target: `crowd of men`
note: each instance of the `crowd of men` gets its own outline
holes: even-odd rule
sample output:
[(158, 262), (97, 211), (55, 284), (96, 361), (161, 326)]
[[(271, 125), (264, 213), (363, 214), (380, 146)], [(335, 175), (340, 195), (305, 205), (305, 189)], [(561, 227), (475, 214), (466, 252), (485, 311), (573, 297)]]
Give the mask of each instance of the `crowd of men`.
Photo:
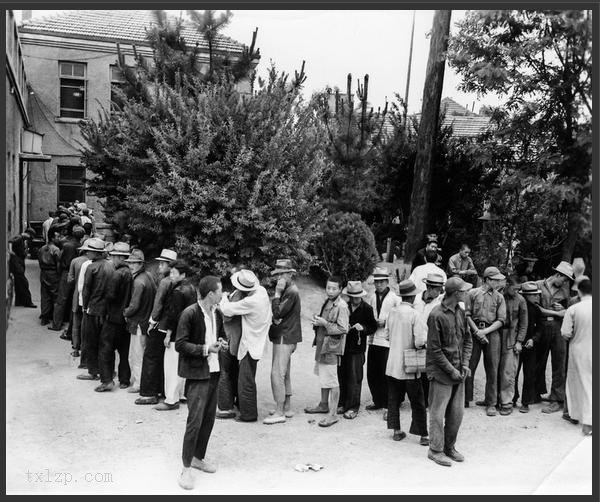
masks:
[[(591, 434), (591, 280), (586, 276), (575, 277), (572, 265), (562, 261), (547, 280), (528, 281), (490, 266), (483, 271), (483, 284), (475, 287), (463, 278), (479, 279), (466, 244), (448, 262), (448, 274), (439, 267), (439, 251), (429, 246), (421, 252), (423, 263), (414, 265), (410, 278), (397, 284), (397, 293), (390, 286), (390, 271), (379, 267), (373, 271), (375, 293), (369, 300), (360, 280), (344, 282), (333, 275), (326, 280), (326, 300), (312, 319), (315, 353), (314, 373), (318, 376), (320, 399), (315, 406), (305, 408), (305, 413), (324, 415), (317, 425), (328, 428), (343, 418), (351, 420), (359, 415), (364, 365), (373, 402), (366, 409), (385, 409), (384, 417), (395, 441), (407, 438), (400, 421), (400, 406), (408, 395), (412, 416), (408, 433), (418, 436), (430, 459), (446, 467), (465, 458), (454, 448), (464, 411), (473, 399), (473, 377), (483, 354), (485, 374), (485, 398), (475, 404), (485, 407), (487, 416), (510, 415), (519, 401), (518, 376), (522, 369), (521, 413), (529, 413), (531, 404), (550, 401), (543, 413), (563, 412), (563, 419), (583, 425), (583, 434)], [(155, 273), (146, 269), (145, 253), (126, 242), (111, 243), (90, 235), (75, 221), (64, 228), (54, 222), (47, 230), (48, 242), (39, 252), (42, 305), (41, 323), (58, 330), (69, 323), (61, 338), (71, 340), (73, 357), (80, 357), (80, 380), (98, 380), (97, 392), (110, 392), (117, 386), (137, 395), (136, 405), (152, 405), (159, 411), (175, 410), (187, 400), (188, 414), (182, 454), (183, 468), (179, 481), (181, 488), (193, 489), (192, 467), (210, 473), (217, 469), (204, 458), (215, 418), (255, 423), (258, 419), (255, 372), (269, 338), (272, 343), (271, 386), (275, 405), (263, 422), (271, 426), (292, 418), (290, 364), (298, 343), (302, 341), (300, 294), (293, 280), (296, 272), (290, 259), (278, 259), (270, 276), (277, 282), (271, 296), (254, 273), (239, 265), (228, 278), (201, 276), (171, 249), (162, 250)], [(552, 380), (549, 394), (546, 385), (546, 365), (550, 354), (552, 362)], [(120, 360), (115, 374), (116, 351)]]

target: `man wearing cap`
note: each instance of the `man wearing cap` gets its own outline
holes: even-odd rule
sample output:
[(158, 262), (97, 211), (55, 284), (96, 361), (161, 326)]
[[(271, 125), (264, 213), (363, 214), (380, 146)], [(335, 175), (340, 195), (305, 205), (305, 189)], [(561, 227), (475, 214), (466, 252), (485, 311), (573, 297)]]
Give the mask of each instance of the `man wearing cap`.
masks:
[(462, 244), (459, 252), (452, 256), (448, 261), (448, 274), (451, 276), (458, 276), (466, 280), (471, 279), (477, 275), (477, 273), (472, 259), (470, 256), (471, 250), (468, 244)]
[[(426, 324), (432, 310), (441, 303), (444, 284), (444, 277), (440, 274), (430, 273), (423, 280), (426, 286), (426, 290), (420, 293), (418, 291), (412, 304), (415, 310), (421, 314), (423, 318), (423, 322)], [(421, 382), (426, 406), (428, 402), (429, 380), (425, 371), (421, 375)]]
[(557, 267), (553, 269), (556, 273), (544, 280), (536, 281), (537, 286), (541, 291), (540, 305), (539, 309), (541, 314), (541, 335), (540, 342), (537, 347), (537, 379), (536, 392), (540, 396), (546, 392), (546, 369), (549, 353), (552, 357), (552, 383), (548, 399), (551, 403), (541, 411), (547, 413), (553, 413), (562, 410), (565, 397), (565, 383), (567, 359), (566, 354), (566, 341), (561, 335), (560, 329), (569, 301), (569, 281), (574, 281), (574, 275), (572, 265), (562, 260)]
[(224, 294), (219, 308), (224, 316), (240, 315), (242, 319), (242, 335), (237, 356), (239, 363), (238, 388), (238, 399), (240, 415), (236, 420), (244, 422), (252, 422), (257, 421), (258, 415), (256, 399), (256, 386), (255, 377), (258, 360), (262, 357), (272, 319), (271, 303), (266, 289), (259, 284), (259, 280), (253, 272), (243, 269), (233, 274), (231, 279), (233, 286), (245, 295), (243, 299), (237, 302), (230, 302)]
[(436, 234), (428, 234), (427, 238), (427, 242), (424, 248), (418, 250), (416, 254), (411, 267), (411, 272), (417, 267), (429, 263), (426, 259), (426, 255), (427, 251), (431, 251), (435, 252), (436, 256), (430, 263), (435, 263), (438, 259), (438, 255), (441, 262), (441, 257), (438, 252), (438, 240)]
[(41, 324), (46, 326), (53, 318), (53, 311), (55, 302), (57, 297), (59, 281), (59, 270), (60, 251), (59, 247), (60, 241), (60, 235), (56, 228), (51, 228), (48, 232), (48, 243), (40, 248), (38, 252), (38, 260), (40, 268), (41, 304)]
[(452, 466), (451, 460), (458, 462), (464, 461), (464, 456), (455, 450), (455, 445), (464, 412), (464, 380), (470, 372), (468, 363), (470, 359), (472, 344), (471, 335), (467, 326), (466, 315), (459, 303), (465, 301), (465, 292), (473, 287), (458, 277), (452, 277), (445, 283), (445, 294), (441, 304), (433, 309), (428, 319), (426, 370), (430, 382), (429, 399), (429, 414), (430, 418), (429, 435), (430, 443), (428, 458), (442, 466)]
[(344, 352), (337, 370), (339, 383), (340, 393), (337, 412), (343, 414), (344, 418), (353, 419), (357, 416), (360, 405), (360, 400), (363, 377), (363, 367), (365, 362), (366, 340), (376, 332), (377, 326), (372, 307), (362, 299), (366, 294), (360, 281), (350, 281), (341, 293), (349, 297), (349, 327), (345, 343)]
[(501, 342), (499, 366), (498, 372), (499, 376), (498, 383), (498, 398), (497, 403), (500, 415), (510, 415), (513, 410), (514, 388), (519, 359), (525, 341), (528, 325), (528, 314), (526, 301), (517, 291), (519, 287), (519, 277), (514, 273), (508, 277), (503, 293), (506, 305), (506, 322), (503, 326), (501, 333)]
[(95, 380), (99, 378), (99, 361), (98, 357), (101, 331), (106, 313), (107, 303), (107, 290), (108, 282), (114, 270), (114, 265), (106, 260), (103, 255), (106, 243), (98, 239), (89, 239), (82, 248), (93, 253), (92, 262), (85, 270), (82, 292), (83, 305), (82, 310), (86, 314), (83, 320), (83, 328), (85, 340), (85, 353), (88, 372), (77, 376), (79, 380)]
[(269, 333), (269, 337), (273, 344), (271, 383), (276, 408), (272, 416), (264, 419), (262, 423), (269, 424), (282, 423), (292, 416), (290, 399), (292, 394), (290, 368), (291, 356), (302, 339), (301, 321), (300, 317), (301, 305), (299, 291), (293, 281), (293, 275), (297, 272), (292, 266), (291, 259), (281, 259), (276, 261), (275, 269), (271, 273), (277, 280), (274, 297), (271, 301), (271, 305), (273, 318)]
[(470, 290), (466, 298), (466, 313), (469, 326), (473, 335), (472, 352), (469, 364), (470, 374), (466, 381), (465, 390), (465, 406), (469, 407), (469, 402), (473, 400), (473, 383), (476, 370), (483, 352), (486, 377), (485, 394), (485, 399), (475, 404), (486, 407), (486, 415), (493, 416), (497, 415), (496, 407), (498, 388), (498, 371), (500, 358), (501, 344), (500, 330), (506, 323), (506, 303), (504, 297), (499, 291), (504, 285), (505, 277), (496, 267), (487, 267), (484, 272), (484, 284), (480, 287)]
[(435, 264), (438, 254), (434, 251), (428, 250), (425, 254), (426, 263), (418, 266), (413, 270), (409, 278), (415, 285), (419, 294), (426, 289), (425, 280), (428, 274), (434, 274), (441, 275), (445, 282), (447, 279), (447, 275), (440, 267)]
[(385, 331), (385, 324), (389, 313), (401, 300), (389, 287), (389, 272), (386, 268), (376, 267), (373, 273), (375, 293), (369, 300), (377, 323), (377, 329), (373, 335), (367, 338), (368, 345), (367, 364), (367, 380), (373, 403), (365, 407), (370, 411), (388, 407), (388, 396), (386, 370), (389, 350), (389, 343)]
[(315, 332), (313, 343), (315, 347), (315, 373), (318, 377), (321, 390), (321, 399), (318, 406), (305, 408), (305, 413), (319, 413), (327, 414), (329, 415), (319, 422), (319, 426), (328, 427), (338, 422), (336, 413), (340, 395), (339, 390), (339, 382), (337, 369), (340, 364), (340, 359), (344, 352), (346, 335), (349, 327), (349, 313), (347, 304), (341, 297), (343, 287), (341, 278), (334, 276), (330, 276), (327, 281), (326, 286), (327, 299), (321, 309), (319, 315), (314, 315), (313, 322), (313, 328)]
[(118, 375), (121, 390), (130, 386), (131, 372), (128, 361), (130, 337), (123, 313), (130, 301), (132, 284), (132, 274), (125, 260), (130, 254), (130, 248), (128, 244), (118, 241), (109, 252), (110, 259), (114, 268), (109, 279), (106, 291), (107, 311), (106, 318), (101, 330), (99, 356), (101, 385), (94, 389), (98, 392), (111, 391), (114, 387), (113, 375), (115, 363), (115, 350), (118, 351), (119, 356)]
[(402, 302), (391, 310), (386, 323), (386, 330), (390, 343), (390, 350), (386, 369), (389, 396), (387, 420), (387, 428), (393, 430), (393, 440), (400, 441), (406, 437), (406, 433), (401, 430), (400, 417), (400, 405), (405, 393), (407, 394), (411, 405), (412, 419), (409, 433), (420, 436), (420, 445), (429, 446), (426, 410), (420, 372), (412, 373), (407, 373), (404, 361), (405, 349), (420, 349), (425, 347), (427, 340), (427, 326), (422, 315), (412, 306), (417, 293), (417, 289), (412, 281), (406, 280), (401, 282), (398, 286)]
[(527, 330), (515, 378), (515, 385), (513, 401), (513, 405), (515, 405), (519, 396), (518, 387), (518, 377), (521, 367), (523, 367), (523, 382), (520, 412), (525, 413), (530, 412), (529, 405), (536, 402), (535, 388), (536, 368), (536, 346), (539, 342), (540, 338), (540, 313), (538, 308), (541, 290), (539, 290), (535, 282), (527, 282), (522, 284), (519, 293), (525, 299), (527, 308)]
[(133, 249), (125, 261), (129, 266), (132, 273), (133, 282), (131, 299), (123, 314), (128, 325), (130, 336), (130, 346), (128, 359), (131, 371), (131, 387), (127, 392), (138, 393), (140, 389), (142, 362), (148, 334), (149, 320), (151, 314), (156, 288), (155, 284), (149, 273), (145, 271), (145, 261), (143, 252), (138, 249)]

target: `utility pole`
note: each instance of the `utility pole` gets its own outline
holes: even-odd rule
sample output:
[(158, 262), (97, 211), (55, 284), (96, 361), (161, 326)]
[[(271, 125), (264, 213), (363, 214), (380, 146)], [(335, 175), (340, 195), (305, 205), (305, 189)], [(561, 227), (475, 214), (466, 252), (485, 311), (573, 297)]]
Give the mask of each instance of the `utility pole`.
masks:
[(415, 18), (416, 11), (413, 10), (413, 14), (412, 23), (410, 44), (407, 76), (407, 80), (405, 94), (404, 103), (403, 122), (405, 135), (408, 135), (407, 118), (408, 100), (409, 94), (409, 90), (411, 74), (412, 61), (414, 36)]
[(418, 138), (410, 210), (407, 233), (404, 251), (404, 264), (409, 267), (419, 247), (427, 229), (431, 182), (432, 160), (434, 144), (437, 131), (445, 65), (445, 53), (447, 49), (450, 25), (451, 10), (436, 10), (434, 15), (429, 54), (424, 87), (422, 110)]

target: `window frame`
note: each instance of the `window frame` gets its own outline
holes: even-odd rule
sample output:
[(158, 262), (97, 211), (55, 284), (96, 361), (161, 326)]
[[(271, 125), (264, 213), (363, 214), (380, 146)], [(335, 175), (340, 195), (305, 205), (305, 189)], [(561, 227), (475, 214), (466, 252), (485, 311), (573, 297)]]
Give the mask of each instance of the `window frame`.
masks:
[[(59, 110), (58, 117), (61, 119), (68, 119), (83, 120), (88, 118), (88, 98), (87, 75), (87, 63), (64, 60), (58, 60), (59, 94), (58, 98)], [(72, 85), (63, 85), (63, 79), (74, 80), (79, 80), (83, 84), (77, 87), (83, 87), (83, 110), (80, 109), (68, 108), (62, 106), (62, 91), (63, 87), (68, 88), (76, 88)], [(73, 68), (70, 75), (63, 74), (62, 69), (63, 69), (62, 64), (66, 64), (75, 65), (79, 65), (83, 67), (83, 76), (74, 75)], [(83, 111), (83, 117), (71, 117), (63, 115), (63, 111), (72, 113), (76, 112), (80, 113)]]
[[(82, 188), (82, 199), (76, 199), (80, 202), (86, 202), (87, 194), (86, 184), (85, 180), (86, 172), (86, 168), (82, 166), (78, 165), (66, 165), (57, 165), (56, 179), (57, 193), (56, 191), (57, 206), (61, 204), (70, 203), (74, 201), (61, 201), (60, 198), (61, 186)], [(74, 178), (68, 178), (67, 182), (61, 181), (61, 168), (70, 169), (77, 169), (81, 170), (82, 175), (81, 179), (81, 183), (76, 183)]]

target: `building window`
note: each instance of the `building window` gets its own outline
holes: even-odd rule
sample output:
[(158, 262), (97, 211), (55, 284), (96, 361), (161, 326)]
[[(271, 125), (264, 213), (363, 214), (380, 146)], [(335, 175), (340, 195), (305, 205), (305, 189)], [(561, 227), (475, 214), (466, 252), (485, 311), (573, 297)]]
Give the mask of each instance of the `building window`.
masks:
[(115, 89), (116, 87), (123, 89), (126, 83), (126, 80), (122, 72), (117, 65), (110, 65), (110, 81), (111, 85), (110, 108), (111, 111), (115, 111), (116, 109), (115, 105), (117, 96), (116, 97)]
[(85, 202), (85, 168), (77, 166), (58, 166), (58, 174), (57, 178), (58, 184), (58, 204), (69, 204), (76, 201)]
[(59, 62), (60, 84), (60, 117), (73, 118), (84, 118), (86, 114), (86, 64), (82, 63)]

